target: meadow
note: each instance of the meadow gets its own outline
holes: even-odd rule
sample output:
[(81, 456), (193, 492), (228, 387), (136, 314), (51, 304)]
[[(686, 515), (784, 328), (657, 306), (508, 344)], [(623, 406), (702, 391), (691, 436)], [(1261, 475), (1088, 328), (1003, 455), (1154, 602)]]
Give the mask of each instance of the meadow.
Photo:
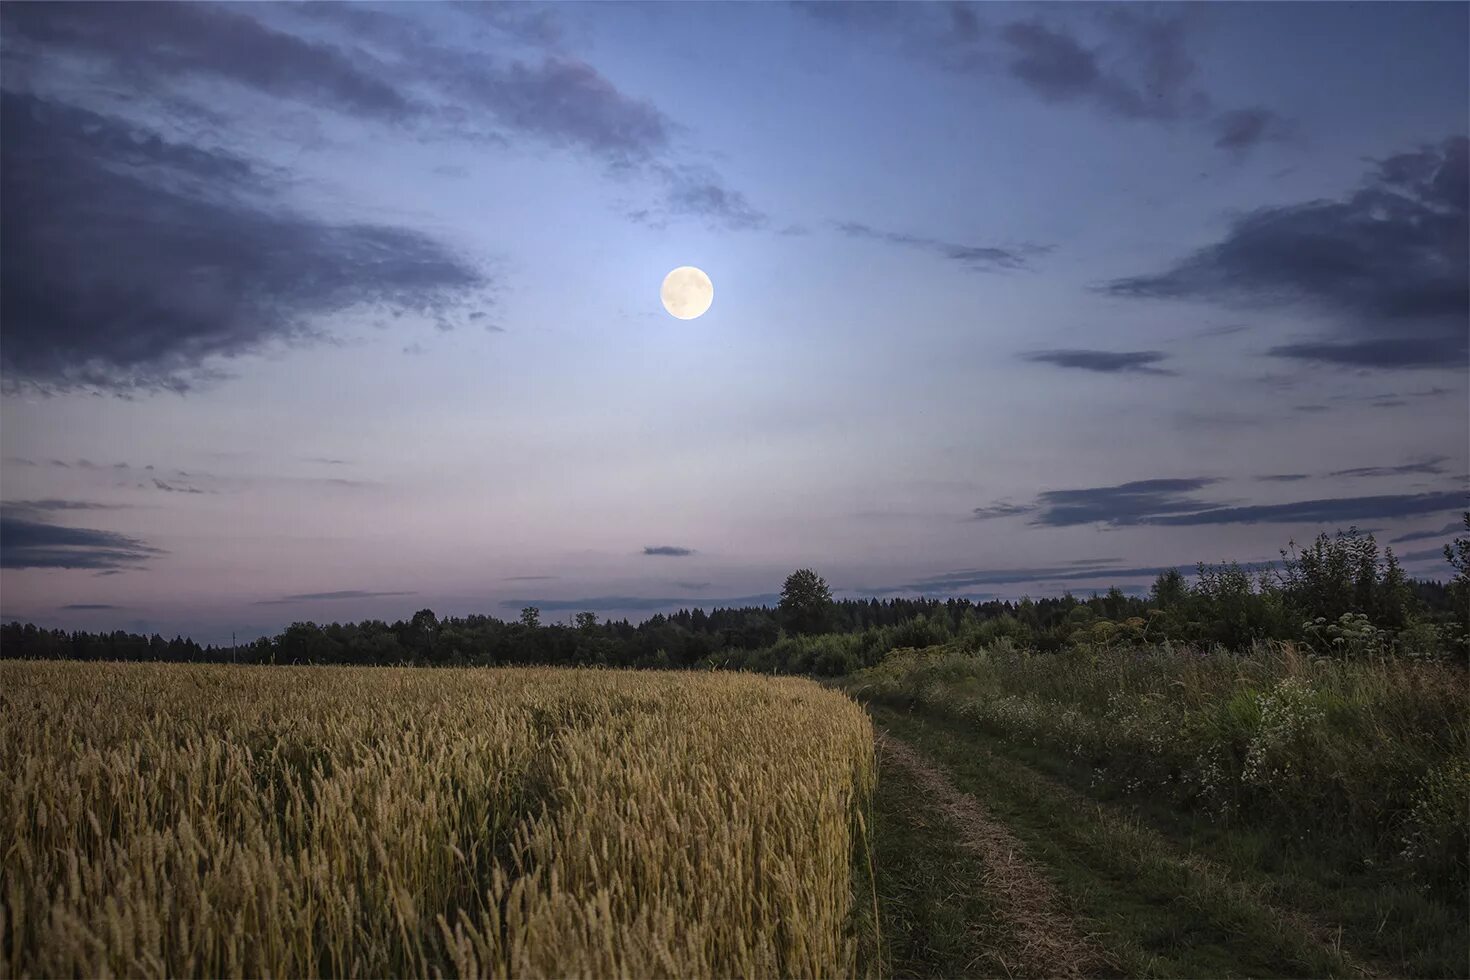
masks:
[(832, 976), (858, 971), (861, 884), (852, 879), (863, 848), (862, 816), (875, 778), (873, 731), (861, 707), (809, 680), (741, 675), (551, 669), (271, 668), (189, 665), (2, 662), (0, 668), (0, 927), (2, 976)]

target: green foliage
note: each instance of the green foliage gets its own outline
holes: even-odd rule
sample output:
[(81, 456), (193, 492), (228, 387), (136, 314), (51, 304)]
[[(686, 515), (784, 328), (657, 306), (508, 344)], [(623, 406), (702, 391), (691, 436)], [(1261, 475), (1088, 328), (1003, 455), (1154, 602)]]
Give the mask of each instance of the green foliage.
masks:
[(527, 606), (522, 609), (520, 613), (520, 623), (525, 627), (529, 629), (536, 629), (540, 624), (540, 612), (539, 608), (532, 606)]
[(954, 718), (1014, 745), (1049, 747), (1126, 793), (1163, 797), (1216, 820), (1270, 827), (1292, 839), (1322, 840), (1346, 862), (1398, 864), (1426, 887), (1448, 895), (1467, 886), (1464, 863), (1421, 857), (1446, 854), (1470, 827), (1470, 806), (1461, 805), (1463, 760), (1470, 759), (1470, 680), (1458, 666), (1379, 657), (1305, 657), (1290, 644), (1258, 644), (1246, 653), (1183, 654), (1164, 647), (1092, 649), (1084, 656), (994, 648), (976, 653), (951, 644), (925, 650), (897, 651), (849, 682), (855, 694)]
[(1450, 585), (1450, 589), (1455, 629), (1454, 644), (1461, 660), (1470, 659), (1470, 512), (1465, 512), (1462, 517), (1465, 534), (1455, 538), (1451, 545), (1445, 545), (1444, 555), (1455, 574)]
[(1380, 627), (1394, 629), (1402, 627), (1408, 618), (1412, 601), (1404, 575), (1390, 548), (1380, 554), (1375, 538), (1352, 527), (1331, 537), (1322, 532), (1312, 544), (1297, 552), (1294, 542), (1281, 551), (1282, 565), (1280, 580), (1284, 600), (1293, 614), (1303, 620), (1337, 622), (1348, 612), (1367, 617)]

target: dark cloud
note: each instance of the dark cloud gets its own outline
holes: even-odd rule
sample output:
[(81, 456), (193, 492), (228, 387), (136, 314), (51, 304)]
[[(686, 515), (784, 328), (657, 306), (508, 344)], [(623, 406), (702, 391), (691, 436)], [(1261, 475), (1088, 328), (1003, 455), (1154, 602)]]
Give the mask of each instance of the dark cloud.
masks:
[(1118, 56), (1104, 63), (1104, 48), (1087, 45), (1066, 28), (1036, 20), (1011, 22), (1000, 30), (1007, 72), (1045, 101), (1056, 103), (1087, 103), (1102, 112), (1124, 118), (1169, 121), (1202, 115), (1210, 107), (1210, 97), (1195, 84), (1196, 65), (1186, 49), (1186, 19), (1122, 6), (1109, 9), (1102, 19), (1109, 44)]
[(864, 224), (853, 222), (835, 223), (837, 230), (851, 237), (881, 241), (900, 246), (916, 248), (934, 253), (978, 271), (1025, 269), (1029, 266), (1030, 257), (1050, 252), (1051, 246), (1026, 245), (1011, 247), (966, 245), (947, 242), (931, 238), (875, 229)]
[(706, 609), (773, 605), (781, 598), (776, 593), (723, 598), (600, 596), (568, 599), (536, 598), (503, 600), (500, 604), (503, 608), (515, 609), (531, 605), (545, 612), (572, 611), (601, 611), (605, 610), (654, 612), (665, 610), (701, 608)]
[(155, 478), (152, 481), (155, 488), (162, 491), (172, 493), (197, 494), (202, 494), (207, 492), (196, 487), (187, 484), (171, 483)]
[[(1179, 566), (1114, 567), (1078, 569), (1069, 565), (1016, 569), (986, 569), (951, 572), (883, 591), (926, 591), (966, 589), (973, 586), (1052, 582), (1069, 582), (1154, 577)], [(1259, 566), (1248, 565), (1243, 567), (1254, 568)]]
[(1453, 511), (1466, 506), (1466, 494), (1462, 492), (1432, 492), (1419, 494), (1406, 494), (1317, 499), (1283, 504), (1217, 508), (1192, 513), (1159, 515), (1137, 522), (1169, 526), (1193, 526), (1227, 524), (1281, 523), (1307, 523), (1336, 524), (1360, 520), (1398, 518)]
[(1397, 556), (1402, 562), (1418, 562), (1434, 560), (1444, 560), (1443, 546), (1438, 547), (1412, 551)]
[[(480, 274), (434, 241), (410, 229), (364, 224), (333, 225), (269, 204), (269, 186), (245, 160), (220, 151), (171, 143), (121, 121), (62, 104), (7, 92), (3, 96), (4, 143), (0, 145), (0, 188), (6, 201), (0, 220), (4, 368), (15, 378), (49, 389), (185, 389), (211, 374), (205, 360), (257, 350), (268, 342), (313, 337), (313, 317), (364, 305), (439, 316), (485, 282)], [(98, 262), (98, 255), (127, 255), (126, 264)]]
[(28, 458), (13, 456), (8, 456), (4, 458), (4, 462), (14, 465), (32, 467), (40, 465), (36, 462)]
[(125, 607), (107, 604), (93, 603), (74, 603), (61, 606), (62, 610), (76, 611), (99, 610), (117, 610)]
[(274, 30), (224, 4), (95, 3), (6, 4), (0, 11), (9, 57), (29, 53), (18, 49), (13, 39), (27, 40), (49, 54), (64, 49), (105, 62), (114, 72), (154, 90), (185, 77), (221, 79), (276, 96), (355, 114), (398, 120), (416, 110), (411, 100), (387, 81), (382, 69), (343, 49)]
[(1094, 523), (1117, 525), (1147, 523), (1146, 519), (1160, 515), (1192, 511), (1209, 506), (1206, 502), (1194, 498), (1189, 494), (1219, 481), (1212, 478), (1198, 477), (1177, 479), (1155, 479), (1131, 482), (1115, 486), (1072, 490), (1045, 491), (1037, 496), (1038, 514), (1032, 524), (1057, 527)]
[(1021, 505), (1002, 500), (985, 507), (977, 507), (972, 510), (971, 520), (987, 520), (1020, 515), (1030, 513), (1036, 509), (1032, 505)]
[(1265, 106), (1233, 108), (1219, 105), (1202, 84), (1189, 42), (1189, 28), (1196, 15), (1184, 5), (1044, 5), (1033, 18), (1004, 20), (1016, 7), (1011, 5), (851, 3), (798, 3), (797, 8), (822, 22), (896, 43), (911, 57), (993, 88), (996, 74), (1007, 76), (1045, 103), (1084, 106), (1109, 117), (1171, 125), (1182, 122), (1202, 129), (1222, 150), (1239, 156), (1261, 142), (1288, 136), (1290, 123)]
[(1424, 530), (1407, 533), (1391, 539), (1389, 544), (1399, 544), (1422, 540), (1443, 539), (1448, 540), (1463, 529), (1463, 522), (1453, 521), (1436, 530)]
[(1267, 523), (1344, 523), (1372, 519), (1386, 519), (1452, 511), (1466, 505), (1465, 492), (1438, 492), (1316, 499), (1279, 504), (1225, 506), (1196, 497), (1196, 492), (1219, 481), (1201, 477), (1137, 481), (1115, 486), (1044, 492), (1038, 495), (1033, 526), (1060, 527), (1094, 524), (1114, 527), (1137, 526), (1195, 526)]
[(1095, 55), (1070, 35), (1035, 22), (1017, 22), (1007, 25), (1000, 34), (1011, 50), (1010, 73), (1048, 101), (1067, 101), (1090, 94), (1098, 89), (1102, 74)]
[(1, 506), (9, 513), (31, 513), (76, 510), (105, 510), (118, 509), (128, 505), (108, 504), (98, 502), (49, 498), (28, 500), (6, 501)]
[(1470, 225), (1466, 203), (1470, 171), (1470, 140), (1461, 137), (1381, 162), (1359, 190), (1344, 200), (1261, 208), (1237, 219), (1224, 239), (1183, 259), (1162, 274), (1113, 280), (1102, 288), (1113, 295), (1140, 298), (1195, 299), (1231, 304), (1300, 306), (1327, 317), (1331, 335), (1271, 347), (1269, 354), (1282, 358), (1357, 367), (1464, 367), (1467, 349), (1466, 321), (1470, 316)]
[(166, 553), (133, 537), (114, 532), (56, 525), (32, 519), (32, 515), (24, 510), (12, 514), (8, 508), (0, 512), (0, 568), (57, 568), (125, 569), (139, 568), (150, 558)]
[(1262, 475), (1254, 477), (1257, 481), (1268, 482), (1294, 482), (1310, 478), (1310, 474), (1273, 474), (1269, 475)]
[(1129, 373), (1171, 376), (1176, 372), (1154, 366), (1167, 358), (1160, 351), (1107, 351), (1076, 349), (1057, 349), (1020, 354), (1022, 360), (1101, 373)]
[(303, 461), (327, 465), (351, 465), (349, 460), (325, 457), (302, 457)]
[(666, 545), (662, 546), (646, 546), (643, 550), (643, 555), (648, 556), (657, 556), (680, 557), (688, 556), (694, 554), (693, 550), (685, 547), (671, 546)]
[(1238, 152), (1247, 150), (1264, 141), (1280, 139), (1284, 137), (1287, 128), (1283, 119), (1273, 111), (1262, 107), (1253, 107), (1222, 112), (1211, 123), (1216, 134), (1215, 147)]
[(559, 576), (553, 575), (525, 575), (521, 576), (507, 576), (504, 581), (529, 581), (552, 580), (559, 578)]
[(1435, 455), (1418, 461), (1392, 466), (1376, 466), (1352, 468), (1332, 472), (1327, 475), (1333, 477), (1374, 477), (1419, 474), (1438, 475), (1446, 472), (1442, 465), (1449, 457)]
[(288, 595), (278, 599), (257, 601), (255, 605), (270, 605), (323, 600), (356, 599), (409, 596), (418, 593), (410, 591), (380, 591), (343, 590), (338, 591)]

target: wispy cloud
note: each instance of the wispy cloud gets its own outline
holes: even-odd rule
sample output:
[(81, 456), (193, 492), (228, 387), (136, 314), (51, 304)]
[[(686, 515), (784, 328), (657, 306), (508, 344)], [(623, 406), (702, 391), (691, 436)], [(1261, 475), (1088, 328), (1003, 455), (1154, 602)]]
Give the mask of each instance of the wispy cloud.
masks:
[(1028, 268), (1031, 258), (1045, 254), (1051, 250), (1050, 246), (1023, 245), (1013, 246), (960, 244), (917, 235), (875, 229), (867, 225), (855, 222), (835, 223), (837, 230), (850, 237), (880, 241), (895, 245), (923, 250), (961, 264), (976, 271), (1018, 270)]
[(359, 599), (408, 596), (417, 594), (412, 591), (383, 591), (342, 590), (336, 591), (288, 595), (277, 599), (256, 601), (255, 605), (271, 605), (330, 600)]
[(1155, 366), (1166, 359), (1166, 355), (1158, 351), (1105, 351), (1081, 349), (1059, 349), (1024, 353), (1019, 355), (1022, 360), (1099, 373), (1127, 373), (1165, 376), (1174, 375), (1174, 371)]
[(666, 545), (659, 546), (646, 546), (643, 550), (643, 556), (684, 557), (694, 554), (694, 550), (685, 547)]
[(1377, 477), (1418, 474), (1440, 475), (1446, 472), (1442, 465), (1448, 458), (1437, 454), (1418, 461), (1398, 465), (1358, 467), (1330, 472), (1329, 477)]
[(1423, 530), (1407, 533), (1391, 539), (1389, 544), (1398, 544), (1424, 540), (1442, 539), (1446, 541), (1463, 530), (1463, 523), (1453, 521), (1436, 530)]

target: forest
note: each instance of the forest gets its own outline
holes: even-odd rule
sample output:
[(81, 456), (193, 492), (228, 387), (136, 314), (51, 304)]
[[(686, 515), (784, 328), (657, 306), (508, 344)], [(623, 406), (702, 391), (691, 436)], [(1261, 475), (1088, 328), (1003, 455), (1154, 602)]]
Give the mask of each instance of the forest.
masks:
[(804, 568), (788, 577), (778, 606), (680, 610), (635, 624), (579, 612), (570, 624), (544, 623), (538, 609), (527, 606), (513, 622), (486, 615), (441, 618), (425, 608), (406, 620), (339, 623), (294, 622), (279, 633), (235, 647), (202, 646), (184, 637), (54, 630), (13, 622), (0, 626), (0, 649), (7, 658), (244, 663), (463, 666), (532, 665), (728, 669), (837, 676), (872, 666), (894, 649), (930, 647), (954, 641), (974, 649), (1000, 642), (1041, 652), (1171, 646), (1240, 649), (1261, 641), (1290, 642), (1310, 652), (1334, 656), (1370, 654), (1466, 662), (1470, 640), (1470, 519), (1465, 515), (1466, 533), (1445, 547), (1447, 581), (1407, 578), (1391, 550), (1354, 528), (1321, 534), (1307, 547), (1282, 549), (1280, 561), (1259, 570), (1233, 563), (1199, 564), (1191, 577), (1175, 569), (1159, 575), (1146, 595), (1129, 595), (1116, 587), (1091, 595), (976, 601), (964, 598), (834, 599), (818, 574)]

